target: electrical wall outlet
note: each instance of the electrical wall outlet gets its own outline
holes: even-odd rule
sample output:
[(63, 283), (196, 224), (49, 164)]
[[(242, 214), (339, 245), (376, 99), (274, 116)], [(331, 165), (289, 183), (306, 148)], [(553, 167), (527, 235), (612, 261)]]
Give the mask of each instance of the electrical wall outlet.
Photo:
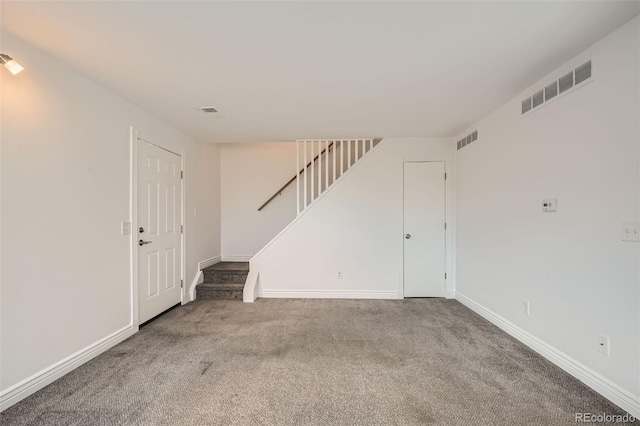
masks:
[(530, 315), (530, 303), (527, 301), (523, 301), (522, 307), (524, 316), (525, 315), (528, 316)]
[(606, 356), (610, 356), (610, 346), (609, 337), (601, 333), (598, 333), (597, 338), (598, 352)]
[(640, 221), (628, 221), (626, 222), (621, 222), (621, 238), (623, 241), (627, 241), (640, 242)]
[(338, 271), (337, 274), (337, 279), (343, 279), (343, 273), (342, 271)]
[(132, 226), (131, 222), (122, 222), (121, 225), (121, 235), (130, 235), (131, 233), (131, 226)]

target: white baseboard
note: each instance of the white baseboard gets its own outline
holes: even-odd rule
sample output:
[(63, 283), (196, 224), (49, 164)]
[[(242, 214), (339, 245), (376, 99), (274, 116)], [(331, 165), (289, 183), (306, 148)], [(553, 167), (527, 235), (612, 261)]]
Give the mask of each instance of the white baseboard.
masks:
[(585, 384), (635, 417), (640, 419), (640, 397), (633, 394), (615, 384), (595, 371), (519, 327), (497, 314), (456, 291), (456, 299), (469, 308), (506, 332)]
[(198, 262), (198, 270), (200, 271), (205, 268), (213, 265), (217, 263), (221, 262), (222, 258), (220, 255), (214, 257)]
[(136, 333), (139, 327), (133, 325), (129, 325), (94, 343), (66, 358), (41, 371), (0, 393), (0, 411), (3, 411), (78, 367), (87, 362)]
[(231, 262), (249, 262), (253, 256), (231, 256), (223, 255), (222, 257), (222, 261)]
[(259, 290), (258, 297), (265, 298), (316, 298), (339, 299), (398, 299), (398, 293), (395, 291), (378, 291), (356, 290), (286, 290), (271, 289), (267, 290)]

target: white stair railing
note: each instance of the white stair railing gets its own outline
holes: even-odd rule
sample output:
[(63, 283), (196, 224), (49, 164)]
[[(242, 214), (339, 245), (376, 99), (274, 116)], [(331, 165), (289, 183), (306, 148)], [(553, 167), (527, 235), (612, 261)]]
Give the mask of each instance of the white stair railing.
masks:
[(295, 177), (297, 190), (296, 204), (298, 216), (303, 211), (347, 172), (355, 164), (379, 142), (379, 139), (340, 139), (318, 140), (296, 140), (297, 166), (297, 173)]

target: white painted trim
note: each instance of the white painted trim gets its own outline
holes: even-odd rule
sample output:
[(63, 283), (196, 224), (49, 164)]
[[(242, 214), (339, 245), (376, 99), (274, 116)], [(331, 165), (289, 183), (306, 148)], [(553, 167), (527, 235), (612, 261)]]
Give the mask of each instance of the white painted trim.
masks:
[(137, 325), (131, 324), (96, 342), (28, 378), (4, 391), (0, 395), (0, 412), (6, 409), (39, 390), (78, 367), (118, 344), (134, 334), (139, 330)]
[(243, 290), (243, 303), (253, 303), (258, 298), (259, 286), (259, 274), (255, 271), (250, 270), (244, 285)]
[(221, 262), (223, 256), (219, 255), (208, 259), (198, 262), (198, 271), (200, 271), (203, 269), (213, 265)]
[(130, 255), (130, 279), (131, 293), (130, 298), (131, 302), (130, 311), (130, 322), (138, 324), (138, 275), (137, 271), (138, 261), (138, 252), (136, 242), (138, 235), (139, 224), (138, 223), (137, 201), (138, 173), (137, 161), (138, 153), (138, 131), (131, 125), (130, 130), (130, 186), (130, 221), (132, 224), (130, 243), (131, 250)]
[[(458, 152), (456, 149), (451, 156), (451, 166), (447, 177), (451, 190), (451, 217), (450, 215), (451, 223), (449, 236), (451, 242), (450, 263), (449, 267), (450, 279), (448, 290), (452, 298), (455, 298), (457, 286), (457, 216), (457, 193), (456, 189), (458, 165)], [(454, 138), (451, 143), (456, 143)]]
[[(250, 257), (249, 261), (256, 259), (271, 245), (283, 235), (291, 227), (305, 215), (313, 207), (330, 192), (354, 170), (362, 164), (364, 159), (368, 156), (384, 142), (383, 138), (379, 143), (374, 146), (358, 160), (352, 165), (330, 186), (326, 189), (313, 201), (303, 209), (301, 213), (296, 216), (290, 223), (255, 254), (254, 256)], [(226, 260), (227, 256), (223, 256), (223, 260)]]
[(600, 394), (625, 410), (635, 417), (640, 419), (640, 396), (634, 395), (612, 382), (595, 371), (574, 359), (547, 343), (469, 298), (457, 292), (456, 299), (475, 312), (532, 349)]
[(203, 279), (204, 275), (203, 271), (199, 269), (196, 274), (193, 281), (192, 282), (186, 295), (186, 298), (187, 302), (186, 303), (194, 301), (196, 298), (196, 287)]
[(246, 255), (241, 255), (231, 256), (223, 255), (222, 257), (222, 261), (229, 262), (249, 262), (252, 258), (254, 256)]
[(449, 251), (452, 245), (450, 242), (451, 239), (449, 222), (455, 222), (451, 212), (450, 204), (453, 197), (449, 195), (449, 191), (452, 191), (452, 187), (449, 186), (448, 178), (449, 168), (451, 168), (452, 156), (451, 159), (435, 160), (436, 159), (422, 160), (404, 160), (402, 168), (402, 224), (401, 255), (401, 281), (399, 282), (402, 287), (402, 293), (404, 296), (404, 265), (405, 255), (404, 257), (405, 242), (404, 238), (406, 231), (405, 222), (405, 190), (406, 186), (405, 177), (405, 167), (407, 163), (443, 163), (444, 171), (443, 181), (444, 187), (444, 198), (443, 202), (445, 226), (444, 233), (443, 249), (445, 258), (444, 263), (445, 277), (443, 277), (444, 293), (444, 298), (450, 298), (448, 294), (454, 291), (450, 287), (448, 277), (451, 277), (451, 261)]
[[(184, 147), (179, 154), (162, 146), (152, 142), (140, 135), (140, 132), (132, 126), (130, 128), (130, 154), (131, 158), (130, 167), (130, 181), (131, 185), (130, 192), (130, 210), (132, 227), (131, 238), (131, 254), (130, 258), (131, 268), (131, 288), (132, 292), (131, 297), (132, 302), (131, 311), (132, 323), (139, 324), (138, 275), (138, 247), (137, 243), (139, 226), (137, 209), (138, 199), (137, 189), (138, 183), (138, 145), (139, 141), (149, 144), (180, 157), (182, 177), (181, 180), (181, 219), (182, 231), (180, 240), (181, 248), (180, 275), (183, 286), (186, 279), (185, 273), (186, 271), (187, 248), (187, 225), (185, 220), (186, 204), (186, 181), (187, 177), (186, 162), (186, 153)], [(183, 304), (187, 303), (187, 296), (185, 288), (181, 288), (180, 295), (180, 303)]]
[(347, 299), (398, 299), (402, 298), (398, 292), (394, 291), (359, 290), (274, 290), (258, 290), (258, 297), (265, 298), (324, 298)]
[(180, 272), (182, 288), (180, 293), (181, 299), (180, 301), (181, 305), (188, 304), (185, 285), (187, 280), (186, 276), (187, 242), (187, 231), (186, 210), (187, 188), (186, 181), (187, 177), (186, 158), (186, 152), (184, 148), (182, 148), (180, 157), (181, 165), (181, 223), (181, 272)]
[(203, 280), (204, 274), (202, 270), (205, 268), (220, 262), (221, 260), (221, 256), (217, 256), (198, 262), (196, 274), (185, 295), (186, 302), (182, 304), (194, 301), (196, 298), (196, 286)]

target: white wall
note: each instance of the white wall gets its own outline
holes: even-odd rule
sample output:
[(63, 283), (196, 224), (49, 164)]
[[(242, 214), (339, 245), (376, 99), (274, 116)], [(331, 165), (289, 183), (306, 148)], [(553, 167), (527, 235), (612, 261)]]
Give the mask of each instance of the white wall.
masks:
[[(402, 281), (403, 217), (403, 164), (404, 160), (419, 161), (445, 161), (448, 172), (452, 171), (453, 144), (451, 139), (394, 139), (386, 138), (314, 205), (308, 209), (275, 240), (252, 259), (251, 268), (259, 273), (259, 297), (337, 297), (392, 298), (403, 297)], [(448, 220), (452, 218), (452, 184), (447, 180)], [(452, 270), (451, 236), (449, 232), (447, 246), (448, 272)], [(454, 294), (450, 279), (447, 284), (448, 295)], [(337, 271), (343, 271), (343, 279), (336, 279)]]
[[(457, 218), (457, 292), (496, 314), (607, 379), (636, 398), (636, 416), (640, 411), (640, 244), (620, 241), (621, 221), (640, 220), (639, 105), (639, 22), (636, 18), (541, 80), (499, 109), (467, 130), (479, 130), (479, 140), (458, 152), (456, 196)], [(519, 101), (589, 59), (593, 59), (594, 81), (521, 119)], [(596, 333), (604, 333), (611, 338), (611, 354), (608, 358), (597, 352)], [(546, 213), (541, 212), (541, 201), (547, 198), (558, 198), (558, 212)], [(522, 301), (530, 301), (530, 317), (522, 313)]]
[[(187, 261), (186, 284), (194, 278), (198, 261), (219, 255), (219, 204), (216, 174), (217, 148), (204, 146), (38, 50), (8, 34), (2, 33), (2, 51), (17, 57), (26, 70), (14, 77), (2, 67), (1, 190), (1, 312), (0, 387), (4, 396), (11, 387), (104, 338), (131, 325), (130, 254), (129, 236), (120, 236), (120, 222), (130, 221), (130, 128), (131, 124), (148, 139), (168, 149), (185, 152)], [(198, 207), (198, 217), (190, 214)]]
[[(198, 237), (194, 239), (192, 249), (202, 257), (193, 260), (198, 261), (221, 255), (221, 155), (220, 144), (199, 144), (198, 162), (195, 176), (186, 175), (188, 182), (195, 185), (198, 192), (195, 197), (193, 208), (189, 209), (185, 214), (191, 226), (201, 231), (204, 238)], [(189, 276), (193, 278), (193, 273), (197, 268), (193, 267)], [(185, 285), (191, 281), (185, 281)]]
[(223, 259), (248, 260), (296, 217), (295, 194), (296, 185), (292, 184), (260, 212), (256, 210), (276, 191), (296, 174), (296, 147), (294, 142), (278, 142), (270, 143), (221, 144), (221, 162), (222, 210), (221, 217), (222, 229), (221, 242)]

